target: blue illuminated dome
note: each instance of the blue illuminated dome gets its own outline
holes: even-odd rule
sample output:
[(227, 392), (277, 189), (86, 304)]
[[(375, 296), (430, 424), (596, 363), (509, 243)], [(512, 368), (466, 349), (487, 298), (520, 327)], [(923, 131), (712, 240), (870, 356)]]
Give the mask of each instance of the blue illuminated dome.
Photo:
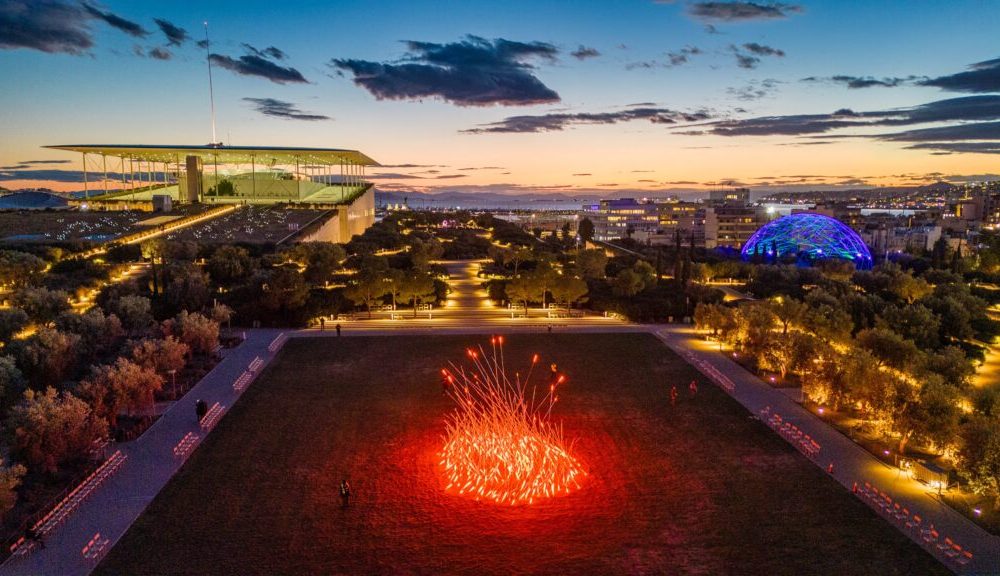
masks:
[(873, 263), (870, 251), (858, 234), (848, 226), (836, 219), (816, 213), (797, 213), (774, 220), (763, 226), (752, 235), (742, 249), (742, 256), (745, 261), (757, 258), (767, 261), (774, 261), (787, 256), (794, 256), (801, 261), (813, 261), (832, 258), (853, 261), (858, 269), (870, 269)]

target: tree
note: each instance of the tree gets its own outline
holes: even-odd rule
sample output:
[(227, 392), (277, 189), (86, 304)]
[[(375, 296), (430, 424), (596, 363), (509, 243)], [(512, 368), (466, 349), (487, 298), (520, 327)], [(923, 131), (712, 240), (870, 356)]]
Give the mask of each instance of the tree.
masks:
[(193, 353), (207, 355), (212, 354), (218, 345), (219, 333), (219, 324), (199, 313), (191, 313), (183, 311), (171, 321), (164, 322), (164, 332), (166, 336), (172, 335), (188, 346)]
[(768, 305), (771, 311), (782, 326), (782, 334), (787, 334), (789, 326), (795, 324), (799, 323), (805, 314), (808, 307), (802, 302), (789, 296), (779, 296), (774, 299), (768, 301)]
[(570, 306), (587, 295), (588, 291), (588, 284), (583, 280), (567, 274), (556, 276), (555, 280), (551, 285), (550, 289), (554, 299), (558, 302)]
[(555, 282), (559, 275), (549, 260), (543, 259), (538, 262), (535, 269), (525, 274), (528, 278), (529, 284), (534, 290), (534, 292), (542, 303), (544, 309), (546, 305), (546, 295), (549, 289)]
[(397, 297), (400, 293), (401, 288), (406, 276), (405, 272), (398, 269), (390, 268), (384, 272), (383, 281), (386, 285), (384, 294), (390, 295), (392, 302), (392, 309), (396, 311), (397, 305)]
[(879, 365), (888, 366), (903, 372), (911, 370), (920, 356), (920, 352), (913, 342), (888, 329), (883, 328), (865, 329), (857, 334), (856, 341), (858, 346), (870, 352)]
[(797, 371), (813, 358), (811, 354), (815, 348), (814, 336), (801, 332), (776, 334), (768, 340), (768, 344), (761, 352), (761, 364), (764, 369), (777, 371), (783, 380), (790, 371)]
[(47, 267), (46, 262), (30, 253), (11, 250), (0, 250), (0, 286), (6, 285), (16, 289), (23, 288), (33, 285), (41, 278)]
[(297, 310), (306, 304), (309, 293), (309, 287), (301, 273), (290, 267), (284, 266), (272, 270), (267, 274), (259, 279), (259, 284), (258, 302), (264, 309), (281, 314), (285, 314)]
[(149, 299), (141, 296), (131, 295), (123, 296), (111, 303), (109, 307), (112, 311), (120, 320), (123, 326), (128, 333), (133, 335), (141, 333), (147, 330), (153, 322), (153, 318), (151, 312), (151, 304)]
[(28, 470), (18, 463), (12, 466), (5, 466), (3, 460), (0, 458), (0, 519), (16, 505), (17, 495), (16, 489), (21, 485), (21, 480)]
[(344, 249), (341, 245), (328, 242), (310, 242), (297, 245), (295, 250), (304, 252), (304, 263), (306, 267), (304, 277), (307, 282), (314, 284), (324, 284), (329, 281), (334, 272), (340, 268), (347, 255)]
[(968, 481), (968, 485), (974, 492), (991, 498), (995, 509), (1000, 507), (1000, 419), (996, 416), (975, 416), (969, 423), (962, 427), (959, 454), (960, 470)]
[(910, 304), (903, 306), (890, 305), (881, 310), (876, 326), (893, 330), (905, 338), (912, 340), (922, 350), (932, 350), (940, 347), (940, 320), (931, 310), (921, 304)]
[(7, 424), (12, 440), (12, 451), (33, 470), (55, 473), (63, 463), (84, 457), (95, 440), (107, 435), (107, 422), (95, 415), (87, 403), (67, 392), (61, 393), (50, 387), (43, 392), (27, 390), (22, 401), (11, 409)]
[(414, 319), (417, 315), (417, 303), (418, 301), (431, 296), (435, 296), (435, 290), (434, 277), (424, 272), (415, 269), (403, 275), (401, 282), (399, 284), (399, 294), (400, 298), (411, 303), (413, 307), (413, 311)]
[[(431, 262), (441, 258), (444, 253), (444, 248), (438, 240), (432, 238), (425, 241), (417, 239), (412, 242), (410, 246), (409, 254), (412, 267), (418, 271), (425, 272), (429, 270)], [(491, 244), (490, 250), (497, 248)]]
[(56, 328), (64, 332), (76, 334), (80, 337), (78, 352), (81, 359), (88, 362), (92, 360), (98, 355), (108, 351), (117, 346), (123, 337), (124, 333), (120, 320), (113, 314), (106, 316), (100, 309), (95, 307), (83, 314), (72, 312), (63, 313), (56, 321)]
[(369, 256), (362, 259), (352, 283), (345, 288), (344, 295), (358, 306), (365, 305), (369, 318), (371, 318), (371, 307), (373, 303), (387, 293), (388, 285), (384, 281), (389, 269), (387, 262), (384, 258)]
[(841, 343), (849, 341), (853, 325), (851, 315), (842, 308), (824, 304), (808, 308), (802, 318), (803, 327), (828, 343)]
[(5, 309), (0, 309), (0, 342), (9, 342), (28, 325), (29, 321), (28, 313), (18, 308), (7, 308)]
[(915, 278), (911, 274), (904, 272), (899, 272), (893, 276), (888, 289), (895, 295), (909, 304), (928, 296), (933, 292), (933, 288), (927, 281), (922, 278)]
[(209, 301), (210, 293), (209, 281), (207, 276), (201, 268), (190, 262), (172, 262), (165, 267), (163, 272), (164, 300), (171, 311), (179, 312), (183, 310), (194, 311), (203, 309)]
[(255, 264), (248, 251), (244, 248), (231, 245), (224, 245), (216, 249), (207, 263), (207, 269), (213, 281), (224, 286), (229, 286), (247, 278), (254, 272)]
[(519, 272), (519, 266), (523, 263), (534, 259), (534, 254), (530, 248), (519, 247), (509, 252), (508, 261), (514, 265), (513, 273), (516, 277)]
[(233, 315), (233, 311), (230, 307), (220, 303), (215, 303), (209, 311), (208, 316), (214, 321), (221, 326), (223, 324), (227, 324), (230, 322)]
[(160, 268), (165, 258), (166, 250), (165, 242), (162, 236), (143, 242), (141, 245), (142, 254), (143, 258), (149, 260), (151, 266), (152, 290), (154, 297), (160, 295)]
[(955, 431), (958, 425), (958, 408), (955, 403), (955, 389), (936, 378), (924, 384), (916, 398), (912, 398), (907, 394), (901, 394), (901, 409), (897, 412), (895, 423), (900, 432), (898, 449), (900, 454), (906, 454), (906, 445), (914, 436), (928, 440), (940, 447), (947, 445), (955, 436)]
[(961, 390), (968, 387), (975, 372), (974, 368), (962, 349), (956, 346), (948, 346), (935, 353), (929, 353), (925, 355), (923, 370), (940, 376), (945, 383)]
[(63, 312), (70, 309), (69, 296), (67, 292), (60, 290), (51, 290), (39, 287), (40, 288), (24, 288), (15, 293), (12, 299), (15, 306), (23, 309), (34, 322), (44, 325), (50, 324)]
[(518, 276), (505, 284), (504, 289), (507, 299), (513, 302), (523, 302), (526, 311), (528, 303), (532, 298), (535, 292), (531, 279), (522, 276)]
[(144, 339), (133, 346), (131, 352), (132, 361), (143, 369), (155, 372), (162, 375), (183, 369), (186, 363), (186, 357), (190, 351), (190, 347), (173, 336), (168, 336), (162, 339)]
[(595, 228), (593, 222), (587, 217), (585, 217), (580, 220), (577, 231), (580, 238), (584, 243), (592, 241), (593, 239)]
[(611, 281), (612, 292), (617, 296), (626, 298), (634, 296), (640, 292), (645, 288), (645, 284), (641, 275), (632, 268), (624, 268)]
[(135, 363), (121, 356), (111, 365), (103, 365), (94, 368), (90, 377), (80, 382), (78, 390), (81, 397), (89, 402), (98, 416), (104, 418), (114, 427), (121, 412), (126, 411), (129, 415), (153, 405), (154, 394), (162, 388), (163, 378), (154, 372)]
[(0, 406), (6, 407), (9, 399), (13, 397), (15, 393), (19, 395), (23, 387), (23, 376), (21, 372), (17, 367), (14, 357), (9, 355), (0, 355)]
[(597, 279), (604, 278), (608, 261), (608, 257), (602, 249), (585, 249), (577, 251), (575, 259), (577, 272), (583, 279)]
[(14, 342), (11, 346), (11, 351), (17, 360), (18, 367), (22, 370), (30, 383), (38, 389), (59, 384), (68, 378), (77, 367), (80, 336), (48, 328), (42, 328), (26, 339)]
[(737, 322), (737, 328), (733, 335), (734, 340), (731, 344), (741, 347), (751, 354), (758, 355), (763, 353), (771, 346), (772, 332), (777, 322), (777, 318), (766, 304), (760, 303), (742, 304), (737, 310), (736, 318)]

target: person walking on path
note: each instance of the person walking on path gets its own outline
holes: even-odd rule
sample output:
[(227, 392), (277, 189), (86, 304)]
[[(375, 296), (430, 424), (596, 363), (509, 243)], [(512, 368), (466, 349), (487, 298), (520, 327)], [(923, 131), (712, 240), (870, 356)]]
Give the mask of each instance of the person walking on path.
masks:
[(346, 479), (343, 479), (340, 484), (340, 494), (342, 502), (342, 507), (346, 508), (349, 506), (351, 494), (351, 490), (350, 485)]
[(325, 330), (325, 317), (321, 317), (320, 320), (320, 330), (323, 331)]
[(670, 396), (671, 400), (671, 405), (675, 407), (677, 401), (678, 391), (676, 385), (673, 385), (672, 387)]
[(28, 539), (36, 543), (43, 549), (47, 548), (41, 535), (35, 528), (33, 525), (26, 530), (25, 534)]
[(697, 384), (695, 380), (692, 380), (689, 385), (689, 390), (692, 397), (696, 395), (698, 391), (698, 389)]
[(341, 336), (341, 327), (340, 323), (337, 323), (335, 327), (336, 333), (338, 337)]
[(195, 408), (198, 421), (200, 423), (203, 417), (207, 414), (208, 408), (206, 402), (201, 399), (197, 400)]

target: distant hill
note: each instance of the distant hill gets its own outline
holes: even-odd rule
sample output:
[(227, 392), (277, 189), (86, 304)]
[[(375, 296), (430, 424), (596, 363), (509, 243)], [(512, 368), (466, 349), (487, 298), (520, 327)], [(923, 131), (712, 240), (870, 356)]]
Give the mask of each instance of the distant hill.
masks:
[(68, 209), (68, 203), (66, 199), (62, 197), (51, 193), (38, 191), (30, 191), (26, 192), (16, 192), (0, 196), (0, 210), (34, 210), (57, 209)]

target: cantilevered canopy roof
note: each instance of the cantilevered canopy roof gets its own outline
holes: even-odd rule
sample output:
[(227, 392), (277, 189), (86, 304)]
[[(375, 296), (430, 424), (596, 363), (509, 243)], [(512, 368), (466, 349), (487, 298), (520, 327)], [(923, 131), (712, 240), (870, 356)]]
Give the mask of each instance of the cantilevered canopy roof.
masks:
[(324, 165), (357, 164), (371, 166), (379, 166), (378, 162), (357, 150), (295, 147), (290, 148), (274, 147), (226, 146), (124, 145), (51, 145), (44, 148), (157, 162), (183, 162), (185, 156), (200, 156), (206, 164), (211, 162), (224, 163), (248, 163), (252, 161), (264, 165), (302, 163)]

